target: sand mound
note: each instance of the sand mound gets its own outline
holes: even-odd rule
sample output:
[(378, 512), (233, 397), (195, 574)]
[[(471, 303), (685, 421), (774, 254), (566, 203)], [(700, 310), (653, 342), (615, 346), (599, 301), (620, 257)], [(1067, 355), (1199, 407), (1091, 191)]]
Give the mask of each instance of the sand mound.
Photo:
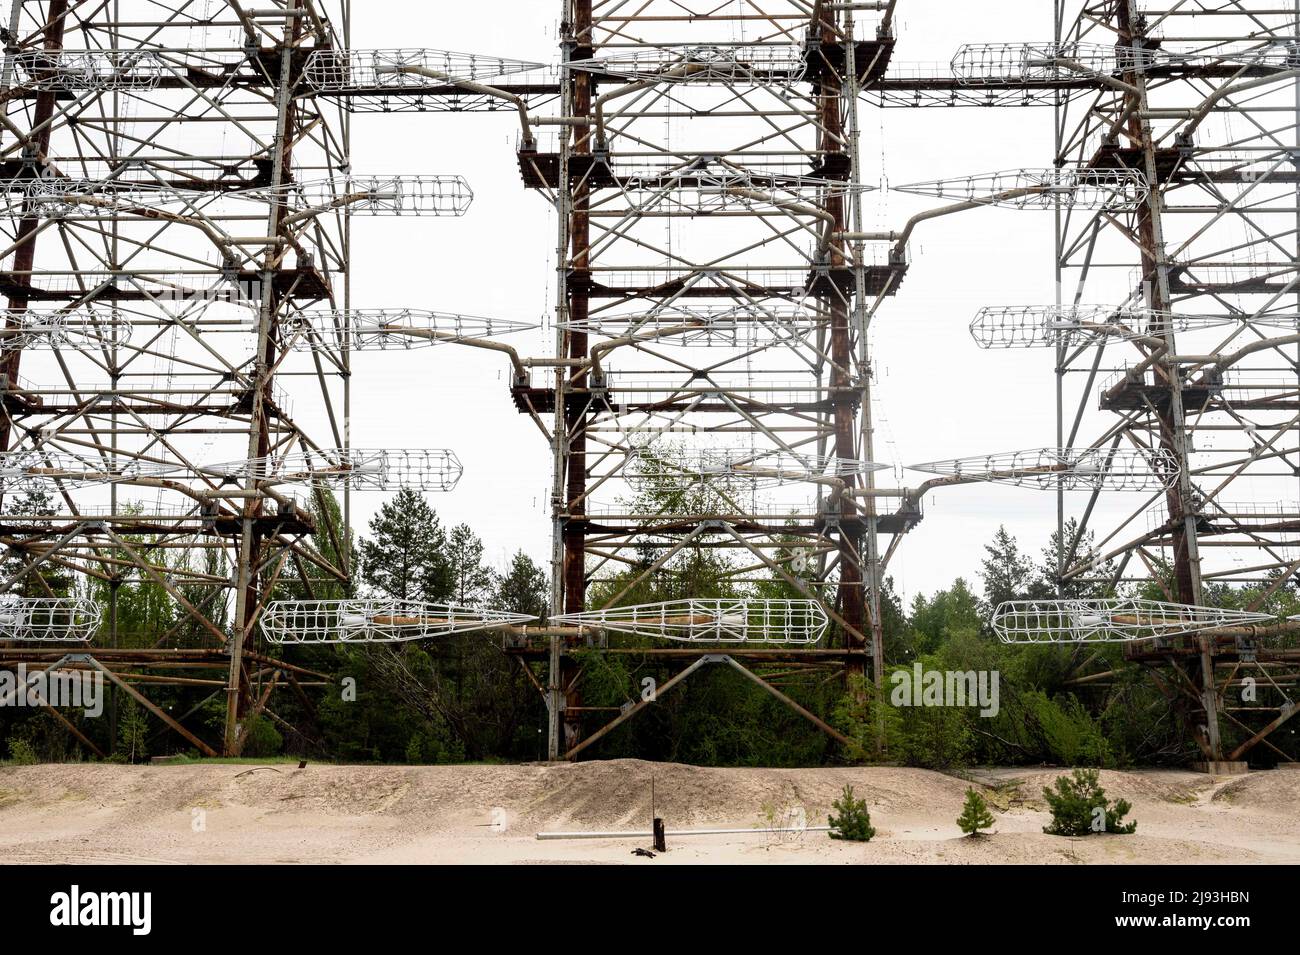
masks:
[(1252, 773), (1231, 781), (1214, 792), (1212, 801), (1216, 804), (1237, 809), (1245, 809), (1273, 814), (1279, 813), (1289, 816), (1300, 829), (1300, 770), (1283, 769), (1270, 772)]
[[(383, 766), (201, 764), (148, 767), (89, 764), (0, 768), (0, 860), (14, 862), (429, 862), (629, 862), (631, 844), (625, 840), (538, 842), (540, 830), (623, 831), (649, 828), (653, 776), (656, 812), (673, 829), (738, 828), (746, 834), (676, 838), (664, 864), (707, 862), (1076, 863), (1080, 862), (1300, 862), (1300, 831), (1294, 808), (1300, 792), (1300, 773), (1259, 773), (1226, 782), (1191, 773), (1152, 771), (1102, 773), (1107, 794), (1132, 801), (1139, 834), (1070, 840), (1044, 835), (1041, 789), (1064, 771), (1043, 769), (985, 770), (975, 774), (998, 810), (995, 836), (964, 840), (955, 822), (970, 782), (932, 771), (886, 767), (785, 769), (715, 768), (617, 760), (555, 765)], [(763, 825), (770, 809), (802, 808), (809, 825), (821, 825), (846, 783), (868, 802), (879, 835), (869, 844), (844, 844), (813, 831), (789, 842), (749, 831)]]
[[(1211, 778), (1203, 774), (1177, 770), (1144, 770), (1139, 772), (1112, 770), (1100, 770), (1099, 783), (1110, 800), (1125, 799), (1136, 808), (1167, 803), (1190, 804), (1197, 802), (1203, 792), (1207, 791), (1215, 784)], [(1070, 774), (1071, 770), (1063, 768), (1046, 769), (1002, 770), (1000, 781), (1004, 787), (1015, 788), (1014, 801), (1034, 809), (1046, 810), (1047, 805), (1042, 793), (1043, 788), (1053, 788), (1057, 778)]]

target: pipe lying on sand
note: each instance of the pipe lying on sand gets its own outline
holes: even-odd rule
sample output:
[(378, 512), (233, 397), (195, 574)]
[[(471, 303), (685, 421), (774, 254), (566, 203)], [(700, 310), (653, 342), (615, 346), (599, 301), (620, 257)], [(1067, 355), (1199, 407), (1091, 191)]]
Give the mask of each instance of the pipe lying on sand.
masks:
[[(830, 826), (805, 826), (807, 827), (739, 828), (681, 830), (667, 830), (665, 836), (674, 836), (748, 834), (765, 834), (830, 831)], [(539, 832), (535, 834), (538, 840), (589, 839), (653, 838), (653, 834), (649, 829), (644, 831), (568, 832)]]

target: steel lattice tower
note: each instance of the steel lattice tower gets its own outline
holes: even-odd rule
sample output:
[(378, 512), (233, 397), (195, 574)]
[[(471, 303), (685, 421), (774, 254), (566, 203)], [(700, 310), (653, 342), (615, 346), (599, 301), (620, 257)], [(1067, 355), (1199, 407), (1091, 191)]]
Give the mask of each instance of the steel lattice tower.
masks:
[[(564, 6), (563, 75), (557, 132), (543, 119), (521, 142), (520, 165), (526, 183), (553, 198), (561, 223), (556, 369), (550, 382), (527, 381), (514, 390), (521, 410), (554, 417), (555, 611), (572, 613), (586, 609), (591, 584), (631, 565), (639, 570), (620, 590), (625, 595), (690, 547), (725, 548), (741, 555), (728, 572), (733, 581), (779, 580), (830, 605), (850, 666), (862, 674), (873, 639), (877, 534), (883, 529), (872, 497), (855, 499), (851, 492), (872, 487), (869, 368), (864, 331), (867, 304), (896, 290), (907, 268), (903, 256), (875, 255), (844, 237), (862, 222), (856, 102), (862, 83), (883, 74), (892, 46), (887, 20), (872, 23), (860, 40), (850, 14), (825, 10), (811, 17), (805, 3), (776, 1), (750, 7), (655, 1), (630, 10), (619, 3), (570, 0)], [(566, 750), (578, 741), (576, 666), (559, 663), (551, 712), (566, 712)], [(746, 470), (779, 477), (794, 495), (755, 489)], [(663, 491), (648, 509), (635, 492), (647, 483)], [(713, 474), (699, 465), (720, 455), (732, 464)], [(553, 724), (552, 755), (560, 743)]]
[[(1062, 503), (1061, 516), (1076, 518), (1074, 539), (1062, 534), (1062, 586), (1099, 578), (1115, 583), (1160, 578), (1166, 599), (1202, 605), (1226, 584), (1259, 587), (1252, 611), (1293, 580), (1300, 565), (1297, 478), (1300, 473), (1299, 363), (1300, 279), (1296, 264), (1300, 225), (1300, 8), (1247, 2), (1146, 5), (1113, 0), (1060, 11), (1057, 43), (1064, 49), (1107, 52), (1117, 58), (1093, 89), (1063, 96), (1057, 111), (1057, 161), (1094, 169), (1138, 169), (1152, 186), (1146, 204), (1133, 217), (1062, 216), (1057, 244), (1062, 305), (1101, 303), (1115, 307), (1106, 321), (1127, 327), (1057, 347), (1061, 444), (1164, 448), (1178, 460), (1179, 480), (1140, 511), (1096, 508), (1096, 500)], [(1133, 654), (1170, 674), (1161, 680), (1176, 708), (1185, 712), (1206, 760), (1239, 760), (1294, 712), (1296, 651), (1286, 643), (1241, 635), (1198, 638)], [(1254, 706), (1233, 702), (1234, 691), (1248, 675), (1265, 688)], [(1222, 733), (1230, 727), (1240, 742), (1226, 748)]]
[[(6, 659), (105, 668), (112, 680), (209, 755), (217, 751), (147, 699), (147, 685), (174, 679), (185, 668), (215, 669), (229, 700), (223, 751), (238, 753), (248, 716), (263, 711), (272, 687), (305, 673), (252, 646), (252, 627), (271, 586), (287, 566), (318, 580), (345, 582), (350, 571), (311, 542), (316, 525), (304, 500), (265, 480), (257, 465), (295, 452), (327, 461), (349, 442), (344, 430), (348, 363), (345, 349), (305, 367), (288, 362), (294, 312), (347, 305), (347, 202), (337, 202), (332, 183), (349, 171), (347, 116), (333, 100), (294, 95), (309, 53), (343, 45), (348, 3), (278, 0), (248, 11), (240, 4), (188, 0), (175, 4), (13, 0), (6, 32), (1, 172), (7, 206), (1, 292), (6, 298), (0, 444), (6, 463), (6, 510), (0, 535), (29, 576), (43, 564), (108, 589), (107, 635), (89, 653), (64, 660), (62, 650), (5, 651)], [(152, 646), (119, 645), (116, 609), (140, 585), (160, 586), (182, 611), (182, 619)], [(53, 513), (25, 513), (15, 501), (42, 470)], [(326, 435), (309, 436), (301, 421), (325, 422)], [(306, 374), (313, 387), (286, 386), (284, 379)]]

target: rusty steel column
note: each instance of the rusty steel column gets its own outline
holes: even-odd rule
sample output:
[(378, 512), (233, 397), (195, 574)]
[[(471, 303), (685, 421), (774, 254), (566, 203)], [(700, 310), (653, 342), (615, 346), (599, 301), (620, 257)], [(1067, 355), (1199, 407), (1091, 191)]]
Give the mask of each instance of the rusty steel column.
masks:
[[(227, 694), (227, 707), (223, 749), (226, 756), (238, 756), (245, 738), (243, 723), (254, 702), (253, 688), (243, 661), (244, 643), (250, 638), (260, 605), (262, 588), (259, 572), (265, 543), (258, 523), (265, 510), (264, 499), (253, 494), (245, 503), (236, 564), (236, 614), (228, 648), (231, 656)], [(261, 277), (262, 287), (256, 291), (261, 297), (256, 364), (253, 383), (248, 457), (252, 459), (266, 457), (271, 451), (267, 412), (273, 405), (273, 373), (278, 357), (279, 325), (277, 319), (283, 296), (274, 279), (290, 246), (285, 230), (286, 205), (277, 198), (271, 205), (268, 235), (279, 236), (281, 240), (267, 248)], [(290, 91), (296, 79), (293, 52), (302, 34), (304, 18), (296, 15), (287, 20), (276, 83), (279, 114), (276, 136), (273, 146), (274, 186), (293, 181), (292, 145), (295, 137), (296, 110)], [(299, 0), (289, 0), (288, 9), (297, 9)], [(249, 490), (256, 488), (257, 479), (248, 478)]]
[[(586, 369), (577, 369), (564, 388), (556, 388), (557, 422), (563, 420), (566, 434), (555, 437), (567, 443), (564, 501), (563, 548), (563, 612), (579, 612), (586, 607), (585, 524), (579, 519), (584, 512), (587, 476), (586, 443), (587, 401), (579, 394), (587, 389), (590, 380)], [(566, 307), (569, 322), (564, 357), (577, 362), (587, 357), (589, 335), (582, 329), (589, 316), (590, 189), (586, 175), (574, 185), (568, 163), (561, 164), (561, 174), (569, 180), (558, 182), (558, 188), (569, 193), (570, 260), (566, 283)], [(557, 690), (555, 696), (563, 711), (563, 740), (559, 750), (566, 752), (580, 741), (581, 722), (571, 708), (580, 706), (578, 665), (569, 655), (558, 655), (558, 673), (553, 675)], [(572, 143), (569, 154), (587, 156), (592, 152), (590, 124), (579, 122), (591, 116), (593, 79), (587, 71), (573, 70), (569, 75), (572, 117), (580, 121), (571, 127)], [(573, 0), (571, 10), (572, 36), (568, 59), (586, 59), (592, 55), (592, 0)], [(564, 366), (556, 369), (557, 379), (570, 373)]]
[[(859, 425), (855, 414), (856, 396), (851, 373), (854, 358), (849, 331), (850, 309), (843, 290), (836, 290), (832, 282), (823, 297), (831, 317), (830, 353), (833, 366), (830, 375), (831, 394), (830, 398), (835, 457), (851, 460), (857, 457), (856, 438)], [(866, 649), (866, 643), (860, 635), (867, 632), (861, 534), (851, 531), (859, 515), (850, 494), (844, 494), (839, 504), (841, 525), (838, 531), (839, 571), (837, 604), (842, 617), (859, 635), (845, 632), (845, 646), (853, 649)], [(820, 116), (822, 149), (829, 153), (845, 153), (844, 126), (841, 110), (842, 79), (828, 66), (816, 89)], [(834, 231), (848, 232), (845, 198), (842, 194), (832, 194), (826, 199), (826, 209), (834, 219)], [(830, 242), (828, 264), (833, 273), (848, 265), (841, 240)], [(821, 43), (833, 46), (838, 40), (830, 27), (823, 23), (819, 36)], [(850, 672), (859, 675), (865, 674), (865, 658), (854, 657), (847, 665)], [(846, 479), (846, 487), (851, 488), (855, 482), (851, 476)]]
[[(1178, 479), (1167, 489), (1166, 498), (1172, 547), (1175, 596), (1180, 603), (1200, 605), (1202, 593), (1195, 507), (1192, 492), (1181, 370), (1174, 363), (1164, 367), (1157, 361), (1152, 370), (1167, 388), (1167, 405), (1156, 408), (1160, 444), (1174, 455), (1179, 468)], [(1143, 116), (1149, 110), (1145, 73), (1135, 70), (1124, 76), (1138, 91), (1129, 114), (1127, 130), (1133, 141), (1140, 146), (1149, 190), (1147, 202), (1138, 219), (1139, 243), (1147, 306), (1157, 315), (1167, 315), (1171, 312), (1172, 300), (1161, 216), (1163, 197), (1150, 122)], [(1195, 638), (1198, 649), (1198, 690), (1204, 714), (1205, 737), (1197, 740), (1209, 761), (1224, 759), (1219, 723), (1219, 708), (1211, 637)], [(1144, 41), (1129, 0), (1118, 0), (1116, 7), (1117, 29), (1121, 44), (1130, 45)], [(1176, 354), (1173, 325), (1165, 319), (1159, 332), (1170, 356)]]
[[(50, 146), (53, 117), (57, 93), (51, 89), (42, 89), (37, 93), (33, 115), (33, 128), (36, 134), (26, 148), (33, 161), (42, 162)], [(34, 266), (36, 245), (41, 219), (33, 214), (21, 219), (15, 238), (15, 249), (12, 272), (17, 282), (30, 281), (30, 273)], [(44, 49), (51, 52), (63, 49), (68, 0), (51, 0), (46, 19)], [(0, 363), (0, 381), (9, 386), (16, 384), (22, 351), (19, 347), (8, 351)], [(22, 324), (18, 314), (26, 310), (29, 304), (28, 296), (21, 293), (9, 295), (6, 327), (14, 328)], [(11, 430), (10, 413), (6, 412), (0, 419), (0, 451), (10, 450)]]

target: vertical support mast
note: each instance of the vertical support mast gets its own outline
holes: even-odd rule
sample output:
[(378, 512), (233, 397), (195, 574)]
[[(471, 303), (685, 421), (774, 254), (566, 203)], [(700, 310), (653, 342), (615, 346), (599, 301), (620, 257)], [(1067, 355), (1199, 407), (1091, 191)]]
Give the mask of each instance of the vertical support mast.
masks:
[[(861, 436), (855, 414), (863, 392), (854, 390), (852, 376), (855, 358), (850, 342), (850, 305), (846, 300), (847, 290), (830, 283), (824, 299), (831, 319), (830, 338), (831, 364), (830, 381), (834, 456), (852, 460), (858, 455), (857, 441)], [(844, 619), (861, 634), (868, 629), (862, 547), (863, 535), (856, 533), (856, 505), (848, 492), (839, 499), (838, 562), (839, 575), (837, 604)], [(847, 90), (852, 95), (857, 85), (847, 74), (852, 63), (853, 36), (846, 31), (843, 41), (847, 52), (845, 75), (839, 76), (828, 69), (817, 89), (823, 149), (827, 155), (846, 153), (842, 98)], [(834, 221), (825, 225), (837, 234), (847, 232), (846, 196), (834, 193), (826, 198), (826, 210)], [(843, 240), (831, 237), (828, 264), (832, 269), (843, 269), (850, 264), (845, 255)], [(838, 44), (833, 23), (822, 22), (818, 25), (818, 38), (824, 49)], [(857, 290), (861, 276), (860, 266), (852, 265), (854, 307), (862, 308)], [(856, 194), (856, 162), (850, 153), (850, 197)], [(849, 647), (864, 648), (861, 637), (847, 631), (844, 636)], [(858, 373), (867, 378), (867, 368), (859, 368)], [(850, 479), (846, 491), (854, 486)]]
[[(575, 363), (587, 357), (588, 336), (580, 329), (589, 317), (589, 173), (575, 183), (571, 157), (592, 155), (590, 117), (592, 106), (592, 77), (584, 70), (569, 70), (562, 77), (562, 117), (573, 117), (573, 125), (561, 125), (556, 194), (560, 233), (558, 250), (559, 286), (557, 309), (557, 363), (555, 375), (553, 530), (554, 536), (553, 613), (574, 613), (585, 609), (586, 567), (584, 524), (571, 518), (582, 513), (586, 505), (586, 431), (587, 405), (570, 392), (586, 390), (589, 375)], [(561, 654), (561, 637), (550, 636), (548, 699), (548, 755), (553, 759), (576, 740), (577, 726), (564, 714), (575, 701), (577, 671), (570, 658)], [(590, 58), (592, 41), (592, 0), (565, 0), (563, 62)]]
[[(22, 149), (23, 158), (34, 163), (42, 163), (50, 151), (52, 124), (56, 102), (56, 91), (43, 89), (37, 92), (32, 119), (32, 135)], [(35, 252), (42, 221), (36, 214), (21, 219), (15, 236), (12, 272), (19, 277), (31, 274), (35, 264)], [(68, 10), (68, 0), (50, 0), (45, 23), (43, 49), (55, 54), (63, 49), (65, 28)], [(17, 385), (22, 348), (12, 348), (0, 361), (0, 381), (12, 388)], [(6, 326), (13, 329), (21, 324), (21, 314), (27, 310), (30, 300), (27, 294), (21, 291), (9, 294)], [(5, 414), (0, 416), (0, 453), (11, 449), (11, 417)], [(21, 5), (20, 0), (14, 1), (16, 21)]]
[[(248, 440), (248, 459), (264, 459), (271, 451), (266, 409), (271, 400), (271, 369), (275, 366), (281, 302), (275, 276), (289, 249), (288, 236), (284, 234), (282, 187), (292, 180), (292, 144), (295, 109), (291, 96), (294, 51), (303, 28), (299, 0), (287, 0), (276, 82), (277, 119), (272, 150), (272, 197), (268, 207), (267, 234), (278, 239), (266, 248), (259, 286), (260, 299), (252, 393), (252, 408)], [(260, 592), (259, 569), (262, 559), (262, 537), (257, 528), (257, 518), (263, 515), (264, 500), (256, 494), (259, 482), (251, 472), (244, 485), (250, 493), (244, 508), (236, 571), (236, 608), (230, 646), (231, 659), (228, 683), (224, 748), (227, 755), (237, 755), (242, 745), (240, 718), (252, 699), (243, 659), (244, 642), (250, 637), (259, 609)]]

